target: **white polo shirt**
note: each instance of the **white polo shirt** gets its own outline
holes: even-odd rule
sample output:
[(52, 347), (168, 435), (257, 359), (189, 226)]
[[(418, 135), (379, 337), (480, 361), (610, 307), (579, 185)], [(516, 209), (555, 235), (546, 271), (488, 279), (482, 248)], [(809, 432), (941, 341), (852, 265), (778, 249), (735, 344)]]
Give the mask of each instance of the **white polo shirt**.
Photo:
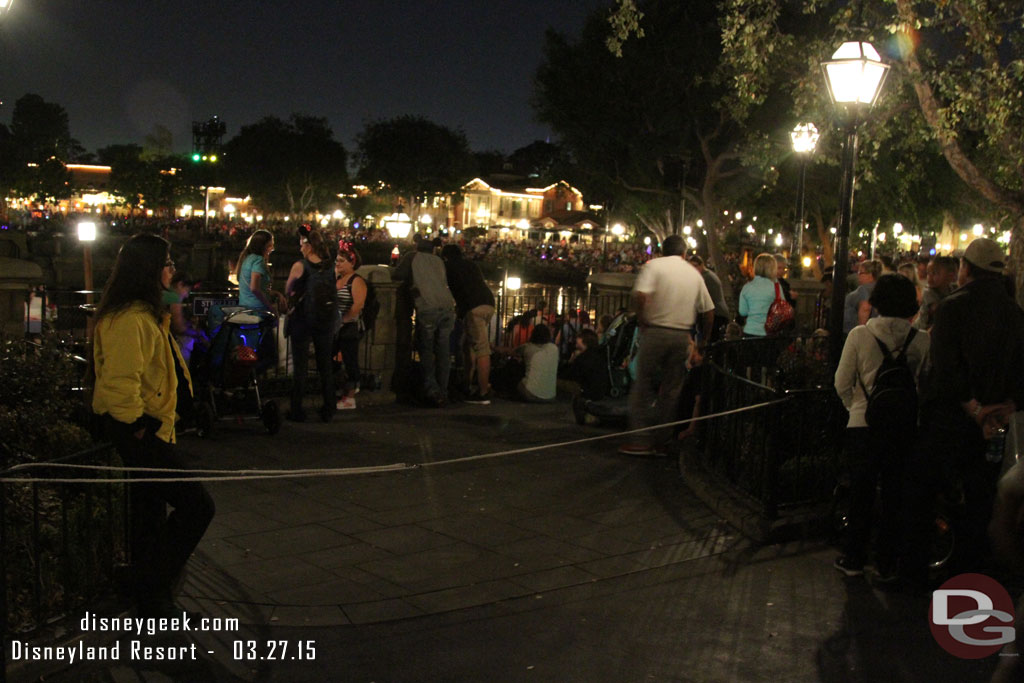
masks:
[(714, 304), (703, 278), (698, 270), (681, 256), (675, 255), (655, 258), (643, 266), (634, 286), (634, 293), (644, 293), (648, 298), (644, 309), (647, 324), (658, 327), (693, 331), (697, 322), (698, 315), (714, 309)]

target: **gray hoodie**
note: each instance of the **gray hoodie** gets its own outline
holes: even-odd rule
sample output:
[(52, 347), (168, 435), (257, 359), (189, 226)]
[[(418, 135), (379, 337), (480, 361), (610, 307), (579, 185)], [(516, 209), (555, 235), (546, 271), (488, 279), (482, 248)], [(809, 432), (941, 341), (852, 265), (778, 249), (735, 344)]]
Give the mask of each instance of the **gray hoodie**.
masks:
[[(874, 383), (875, 375), (884, 359), (875, 339), (881, 340), (891, 352), (897, 352), (902, 346), (911, 329), (911, 324), (907, 319), (891, 317), (877, 317), (869, 320), (866, 325), (856, 326), (847, 337), (835, 376), (834, 383), (838, 395), (849, 412), (848, 428), (867, 427), (864, 415), (867, 405), (867, 395), (864, 390), (870, 391)], [(930, 339), (926, 331), (918, 330), (907, 352), (907, 361), (919, 384), (922, 371), (927, 363)]]

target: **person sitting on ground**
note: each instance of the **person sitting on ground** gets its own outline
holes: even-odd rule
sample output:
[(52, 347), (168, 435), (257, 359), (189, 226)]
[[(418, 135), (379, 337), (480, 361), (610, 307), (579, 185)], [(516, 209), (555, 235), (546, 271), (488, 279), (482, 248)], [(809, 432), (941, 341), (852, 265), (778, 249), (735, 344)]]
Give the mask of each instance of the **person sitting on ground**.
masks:
[[(929, 336), (912, 329), (910, 322), (917, 311), (916, 290), (910, 280), (899, 274), (882, 275), (872, 288), (868, 302), (880, 315), (853, 329), (846, 340), (834, 379), (836, 391), (849, 412), (844, 448), (850, 480), (850, 505), (848, 530), (842, 554), (833, 565), (847, 576), (861, 576), (867, 559), (876, 490), (880, 488), (882, 507), (878, 540), (876, 568), (882, 579), (894, 578), (901, 552), (898, 541), (900, 537), (902, 489), (905, 467), (917, 436), (916, 421), (906, 430), (894, 431), (878, 425), (869, 426), (866, 418), (869, 402), (883, 358), (879, 342), (885, 345), (891, 358), (905, 353), (907, 366), (918, 383), (929, 349)], [(916, 405), (911, 407), (916, 417)]]
[(528, 402), (552, 402), (556, 396), (558, 361), (558, 349), (551, 341), (550, 328), (544, 324), (539, 324), (533, 330), (529, 342), (516, 348), (513, 352), (522, 357), (525, 367), (525, 376), (517, 385), (518, 396)]
[(599, 339), (597, 333), (592, 330), (582, 330), (576, 341), (576, 350), (573, 354), (569, 364), (569, 379), (578, 383), (580, 387), (580, 394), (584, 400), (593, 401), (602, 399), (608, 396), (610, 392), (610, 385), (607, 349), (599, 345)]

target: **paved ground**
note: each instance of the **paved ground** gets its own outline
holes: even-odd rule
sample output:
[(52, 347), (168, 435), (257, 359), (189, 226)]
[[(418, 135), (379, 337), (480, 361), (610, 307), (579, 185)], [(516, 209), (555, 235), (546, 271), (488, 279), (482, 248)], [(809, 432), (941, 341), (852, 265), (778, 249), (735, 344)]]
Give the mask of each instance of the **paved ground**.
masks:
[[(239, 617), (241, 630), (159, 637), (156, 642), (196, 642), (201, 660), (195, 663), (141, 662), (81, 666), (50, 676), (46, 680), (496, 681), (880, 681), (988, 680), (995, 660), (957, 661), (934, 644), (927, 627), (927, 600), (874, 591), (864, 580), (843, 580), (831, 567), (834, 551), (816, 542), (754, 547), (706, 509), (680, 481), (674, 460), (627, 458), (615, 453), (616, 440), (437, 466), (431, 462), (608, 433), (574, 425), (567, 403), (539, 406), (500, 402), (488, 407), (459, 405), (440, 412), (392, 404), (372, 406), (364, 398), (358, 411), (338, 415), (332, 423), (286, 424), (276, 437), (265, 436), (254, 423), (221, 423), (211, 440), (184, 439), (198, 466), (234, 469), (338, 468), (401, 463), (428, 465), (411, 470), (369, 475), (211, 484), (219, 513), (191, 563), (182, 605), (213, 617)], [(284, 661), (247, 661), (249, 640), (264, 658), (285, 641)], [(31, 680), (27, 671), (14, 671), (12, 680)]]

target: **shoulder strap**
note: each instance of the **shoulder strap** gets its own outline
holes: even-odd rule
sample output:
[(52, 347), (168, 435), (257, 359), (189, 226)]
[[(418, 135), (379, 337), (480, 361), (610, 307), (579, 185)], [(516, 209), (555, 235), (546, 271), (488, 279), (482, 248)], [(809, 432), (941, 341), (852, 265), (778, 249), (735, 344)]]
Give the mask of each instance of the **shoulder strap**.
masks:
[(782, 297), (780, 285), (778, 281), (775, 281), (774, 285), (775, 293), (775, 299), (779, 301)]
[(907, 336), (902, 346), (900, 353), (900, 358), (903, 359), (906, 357), (909, 346), (911, 343), (917, 332), (917, 328), (911, 327), (910, 331)]

